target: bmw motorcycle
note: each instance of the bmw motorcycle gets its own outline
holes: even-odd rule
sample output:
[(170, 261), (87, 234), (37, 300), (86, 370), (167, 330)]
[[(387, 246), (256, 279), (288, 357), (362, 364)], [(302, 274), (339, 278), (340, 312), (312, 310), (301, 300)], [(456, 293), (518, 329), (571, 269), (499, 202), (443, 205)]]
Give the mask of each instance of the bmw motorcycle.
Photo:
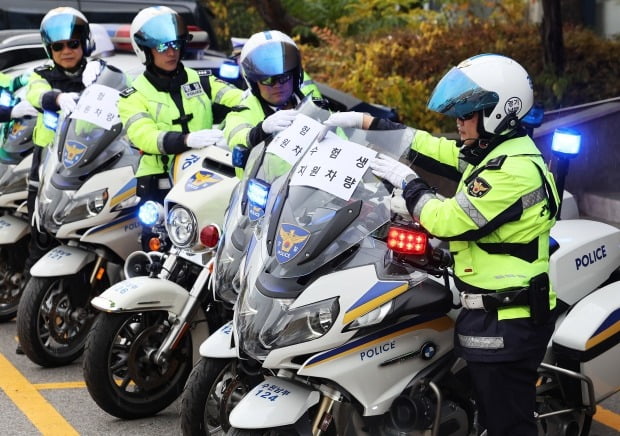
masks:
[[(24, 264), (27, 257), (27, 251), (30, 238), (30, 228), (26, 203), (27, 195), (27, 180), (32, 160), (32, 153), (33, 147), (32, 136), (36, 117), (25, 117), (7, 123), (7, 136), (0, 150), (0, 322), (8, 321), (15, 317), (24, 284)], [(16, 95), (16, 99), (3, 89), (0, 99), (2, 105), (9, 106), (14, 105), (19, 100), (19, 96), (25, 92), (20, 89)]]
[(151, 225), (161, 240), (169, 240), (169, 251), (133, 252), (125, 264), (126, 279), (113, 285), (91, 301), (91, 305), (99, 311), (87, 341), (83, 367), (84, 378), (90, 395), (101, 408), (111, 415), (125, 419), (133, 419), (153, 415), (168, 406), (180, 395), (198, 352), (198, 345), (215, 329), (232, 316), (231, 303), (228, 307), (214, 303), (209, 284), (214, 250), (219, 238), (224, 213), (232, 191), (238, 182), (231, 161), (231, 151), (212, 146), (203, 149), (188, 151), (176, 157), (174, 168), (175, 183), (165, 199), (163, 207), (153, 202), (147, 202), (140, 209), (143, 225)]
[(18, 308), (17, 329), (19, 340), (26, 355), (35, 363), (48, 367), (68, 364), (81, 355), (87, 335), (97, 312), (90, 304), (90, 299), (121, 279), (123, 263), (129, 254), (139, 249), (140, 224), (137, 219), (136, 172), (140, 154), (132, 148), (122, 129), (116, 106), (119, 91), (126, 87), (126, 75), (119, 70), (109, 65), (101, 71), (95, 82), (82, 91), (76, 110), (68, 116), (49, 120), (50, 114), (43, 114), (52, 129), (57, 122), (55, 140), (41, 165), (40, 184), (35, 209), (36, 225), (57, 241), (57, 245), (45, 254), (30, 270), (31, 277), (26, 286)]
[[(353, 134), (346, 145), (321, 141), (316, 146), (330, 149), (317, 161), (308, 152), (286, 176), (286, 182), (267, 185), (263, 217), (252, 233), (249, 247), (242, 261), (238, 280), (240, 292), (232, 321), (213, 333), (200, 348), (205, 368), (203, 379), (186, 387), (187, 398), (203, 401), (193, 406), (192, 420), (220, 425), (220, 432), (232, 435), (294, 434), (383, 435), (413, 434), (469, 435), (476, 427), (476, 413), (464, 362), (452, 354), (454, 324), (459, 308), (459, 296), (450, 281), (450, 256), (423, 231), (394, 200), (385, 185), (368, 171), (355, 174), (355, 167), (365, 158), (353, 156), (335, 169), (349, 179), (336, 185), (315, 182), (306, 171), (328, 161), (326, 156), (335, 149), (364, 152)], [(584, 220), (562, 220), (553, 227), (550, 278), (558, 295), (559, 318), (544, 361), (539, 370), (537, 409), (540, 434), (564, 434), (587, 435), (597, 404), (620, 389), (620, 375), (614, 366), (620, 356), (619, 338), (620, 282), (606, 281), (620, 266), (620, 230), (603, 223)], [(369, 143), (384, 145), (410, 142), (376, 138)], [(200, 397), (198, 390), (210, 392)]]
[[(90, 395), (103, 410), (118, 418), (131, 419), (153, 415), (166, 407), (180, 395), (194, 363), (199, 357), (198, 346), (213, 331), (232, 318), (232, 309), (238, 294), (219, 289), (215, 284), (227, 281), (213, 271), (215, 248), (229, 240), (223, 232), (224, 221), (238, 220), (243, 215), (229, 209), (231, 195), (235, 198), (239, 181), (235, 175), (231, 152), (214, 146), (198, 150), (191, 150), (176, 157), (172, 170), (173, 187), (166, 197), (163, 208), (149, 201), (140, 209), (143, 225), (148, 225), (167, 243), (153, 245), (149, 253), (137, 252), (128, 257), (125, 267), (127, 279), (114, 285), (92, 300), (91, 304), (101, 311), (89, 335), (84, 356), (84, 376)], [(319, 109), (309, 103), (300, 105), (301, 113), (311, 113)], [(244, 242), (235, 240), (240, 252), (245, 249)], [(156, 247), (167, 245), (171, 247), (163, 252)], [(227, 256), (236, 254), (225, 251)], [(217, 250), (220, 257), (224, 251)]]

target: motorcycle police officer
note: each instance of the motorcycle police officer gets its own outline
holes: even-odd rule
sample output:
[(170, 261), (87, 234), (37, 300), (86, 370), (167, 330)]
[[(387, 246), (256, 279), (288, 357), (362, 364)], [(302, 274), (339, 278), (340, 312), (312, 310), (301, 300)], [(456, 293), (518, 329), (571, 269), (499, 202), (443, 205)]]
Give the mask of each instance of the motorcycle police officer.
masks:
[[(322, 103), (322, 97), (318, 88), (309, 76), (303, 71), (300, 52), (296, 44), (290, 37), (279, 31), (269, 30), (253, 34), (243, 46), (239, 59), (243, 75), (249, 87), (239, 105), (227, 115), (224, 132), (228, 145), (232, 148), (238, 145), (250, 148), (261, 142), (270, 135), (287, 128), (294, 121), (297, 111), (293, 108), (308, 94)], [(237, 168), (237, 175), (242, 173)]]
[(242, 91), (231, 85), (211, 75), (210, 70), (198, 71), (184, 67), (181, 61), (186, 45), (191, 39), (181, 16), (172, 9), (161, 5), (142, 9), (132, 21), (130, 31), (131, 41), (134, 51), (147, 69), (133, 81), (131, 87), (121, 92), (118, 107), (121, 120), (133, 145), (141, 150), (142, 155), (136, 175), (138, 179), (138, 194), (143, 202), (150, 199), (162, 202), (171, 185), (168, 173), (173, 155), (195, 148), (200, 148), (212, 145), (226, 146), (221, 130), (212, 127), (217, 122), (221, 122), (228, 108), (239, 103)]
[[(456, 141), (433, 137), (428, 132), (417, 130), (411, 148), (411, 161), (431, 171), (458, 176), (459, 183), (454, 198), (442, 198), (408, 166), (381, 154), (371, 164), (372, 172), (402, 190), (407, 207), (413, 217), (434, 236), (447, 240), (454, 258), (454, 280), (461, 294), (462, 309), (456, 321), (455, 336), (455, 351), (467, 361), (479, 414), (479, 422), (489, 436), (536, 435), (535, 404), (537, 371), (554, 328), (555, 293), (551, 290), (548, 278), (550, 229), (554, 223), (559, 200), (552, 175), (546, 168), (542, 155), (519, 122), (533, 105), (533, 91), (530, 77), (523, 67), (510, 58), (493, 54), (484, 54), (469, 58), (450, 70), (439, 82), (429, 99), (428, 108), (456, 118), (460, 140)], [(359, 113), (346, 112), (332, 115), (325, 124), (347, 127), (378, 129), (400, 128), (404, 126)]]

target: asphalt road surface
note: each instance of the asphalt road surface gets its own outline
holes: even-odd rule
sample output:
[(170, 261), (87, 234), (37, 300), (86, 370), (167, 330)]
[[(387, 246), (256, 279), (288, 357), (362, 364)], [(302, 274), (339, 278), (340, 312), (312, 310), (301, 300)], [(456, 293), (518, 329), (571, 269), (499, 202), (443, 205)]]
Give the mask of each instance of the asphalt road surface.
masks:
[[(84, 383), (82, 375), (82, 358), (72, 364), (61, 368), (42, 368), (30, 361), (25, 355), (15, 355), (16, 341), (16, 326), (14, 320), (0, 325), (0, 432), (1, 436), (24, 435), (128, 435), (137, 436), (180, 435), (179, 410), (180, 404), (178, 400), (154, 417), (138, 420), (124, 421), (111, 416), (101, 410), (90, 397)], [(616, 436), (620, 434), (620, 393), (605, 401), (598, 409), (590, 436)]]

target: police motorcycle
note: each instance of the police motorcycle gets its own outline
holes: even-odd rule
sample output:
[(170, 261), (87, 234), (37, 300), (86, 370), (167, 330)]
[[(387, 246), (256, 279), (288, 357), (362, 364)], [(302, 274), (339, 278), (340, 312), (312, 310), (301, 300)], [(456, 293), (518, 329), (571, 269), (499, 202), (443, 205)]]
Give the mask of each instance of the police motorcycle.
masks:
[[(23, 272), (30, 235), (30, 229), (26, 204), (27, 194), (27, 179), (32, 159), (33, 144), (32, 139), (33, 130), (36, 123), (36, 117), (26, 117), (6, 123), (6, 138), (0, 150), (0, 322), (8, 321), (15, 317), (23, 287), (24, 276)], [(7, 106), (14, 106), (26, 91), (22, 88), (14, 96), (9, 92), (3, 89), (0, 98), (0, 104)]]
[(151, 252), (138, 251), (131, 254), (124, 265), (126, 279), (113, 285), (90, 302), (99, 312), (87, 340), (83, 368), (84, 378), (90, 395), (100, 407), (108, 413), (119, 418), (132, 419), (153, 415), (166, 407), (180, 395), (198, 352), (198, 344), (233, 314), (214, 303), (208, 284), (211, 272), (213, 252), (220, 235), (224, 212), (229, 202), (231, 193), (238, 182), (228, 149), (212, 146), (201, 149), (188, 151), (176, 157), (173, 172), (173, 186), (164, 201), (164, 206), (152, 201), (146, 203), (139, 209), (143, 225), (150, 225), (159, 237), (155, 240), (170, 241), (161, 247), (171, 246), (168, 250), (157, 249), (160, 244), (151, 247)]
[(55, 239), (57, 245), (46, 253), (30, 270), (31, 277), (26, 286), (18, 308), (17, 331), (20, 343), (25, 353), (34, 363), (47, 367), (69, 364), (82, 354), (86, 337), (97, 313), (89, 301), (121, 278), (123, 263), (129, 254), (139, 249), (140, 225), (137, 218), (136, 180), (134, 176), (140, 155), (133, 149), (123, 132), (116, 106), (119, 91), (127, 86), (127, 74), (111, 66), (103, 64), (94, 81), (82, 93), (72, 114), (63, 114), (58, 118), (52, 113), (44, 113), (44, 119), (49, 127), (56, 130), (55, 140), (47, 152), (40, 171), (40, 184), (34, 213), (36, 225)]
[[(400, 434), (467, 435), (474, 431), (476, 414), (463, 361), (452, 355), (453, 333), (459, 298), (449, 279), (451, 259), (417, 224), (411, 222), (401, 203), (393, 200), (384, 184), (367, 171), (357, 176), (351, 173), (359, 159), (352, 158), (336, 170), (348, 176), (353, 194), (343, 192), (346, 185), (332, 186), (312, 180), (308, 168), (324, 168), (329, 156), (314, 160), (308, 152), (288, 174), (286, 182), (268, 186), (267, 202), (240, 269), (239, 294), (233, 320), (211, 335), (200, 349), (217, 380), (212, 384), (212, 394), (202, 403), (202, 413), (233, 435), (290, 434)], [(587, 220), (563, 220), (554, 225), (550, 277), (558, 296), (559, 319), (542, 366), (537, 391), (539, 433), (587, 435), (597, 404), (620, 389), (620, 373), (615, 369), (620, 353), (618, 343), (620, 319), (620, 282), (605, 282), (620, 266), (620, 230), (606, 224)], [(247, 367), (262, 379), (251, 388), (239, 374)], [(318, 144), (318, 149), (359, 150), (357, 145)], [(398, 143), (376, 140), (374, 144)], [(232, 373), (227, 379), (219, 374)], [(237, 362), (232, 371), (229, 362)]]
[[(176, 157), (173, 167), (173, 187), (166, 197), (163, 209), (153, 202), (148, 202), (140, 208), (143, 225), (151, 225), (162, 240), (170, 239), (171, 248), (163, 253), (154, 246), (150, 252), (135, 252), (126, 260), (125, 271), (127, 279), (114, 285), (92, 300), (91, 304), (100, 311), (88, 337), (84, 359), (84, 376), (90, 395), (103, 410), (119, 418), (132, 419), (153, 415), (166, 407), (180, 395), (194, 363), (199, 358), (198, 347), (210, 333), (232, 318), (232, 308), (236, 299), (236, 293), (222, 293), (215, 291), (213, 272), (215, 249), (226, 238), (223, 234), (224, 216), (233, 217), (228, 206), (239, 180), (235, 175), (231, 152), (217, 147), (209, 147), (199, 150), (190, 150)], [(311, 110), (298, 108), (303, 113)]]

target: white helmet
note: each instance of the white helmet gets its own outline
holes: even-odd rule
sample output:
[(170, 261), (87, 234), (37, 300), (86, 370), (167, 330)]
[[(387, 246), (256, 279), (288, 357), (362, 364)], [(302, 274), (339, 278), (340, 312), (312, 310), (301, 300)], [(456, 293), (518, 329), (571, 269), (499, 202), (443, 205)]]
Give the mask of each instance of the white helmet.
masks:
[(289, 72), (293, 72), (294, 90), (299, 89), (302, 81), (301, 56), (298, 47), (290, 37), (280, 31), (272, 30), (254, 33), (243, 46), (239, 60), (244, 77), (255, 94), (258, 93), (256, 82), (265, 78)]
[(151, 48), (156, 48), (162, 44), (174, 42), (178, 42), (182, 55), (186, 43), (191, 39), (184, 22), (181, 16), (177, 12), (170, 8), (165, 6), (154, 6), (143, 9), (136, 15), (131, 24), (130, 31), (131, 43), (135, 53), (143, 64), (148, 65), (152, 63)]
[(533, 105), (533, 87), (530, 77), (527, 72), (519, 63), (505, 56), (494, 54), (481, 54), (461, 62), (458, 66), (454, 67), (442, 78), (435, 88), (428, 102), (428, 109), (454, 117), (461, 117), (473, 112), (482, 111), (482, 124), (484, 131), (492, 135), (505, 134), (517, 127), (520, 120), (526, 115)]
[(92, 38), (88, 21), (84, 15), (79, 11), (70, 7), (59, 7), (49, 11), (42, 19), (40, 27), (40, 32), (45, 51), (49, 58), (52, 59), (50, 47), (52, 43), (60, 41), (69, 40), (76, 37), (80, 40), (84, 56), (89, 56), (95, 48), (95, 44)]

